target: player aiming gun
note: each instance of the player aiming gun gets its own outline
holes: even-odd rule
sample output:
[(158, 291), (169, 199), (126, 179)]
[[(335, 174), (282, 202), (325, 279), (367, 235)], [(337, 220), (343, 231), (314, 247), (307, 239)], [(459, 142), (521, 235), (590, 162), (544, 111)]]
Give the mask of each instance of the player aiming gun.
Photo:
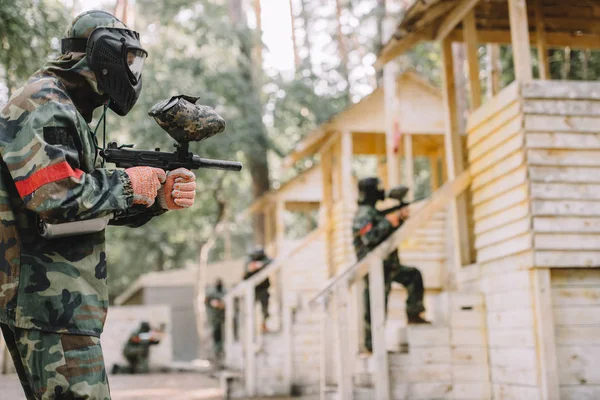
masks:
[[(200, 158), (189, 151), (189, 141), (201, 141), (224, 131), (226, 125), (224, 119), (211, 107), (194, 104), (199, 99), (189, 96), (179, 95), (158, 103), (150, 109), (149, 114), (171, 137), (177, 141), (174, 152), (161, 152), (158, 148), (154, 151), (148, 150), (132, 150), (133, 145), (118, 146), (114, 141), (99, 152), (106, 162), (113, 163), (120, 168), (142, 167), (140, 166), (159, 168), (169, 172), (179, 168), (192, 169), (206, 168), (237, 171), (242, 170), (242, 164), (238, 162)], [(38, 220), (38, 231), (41, 236), (48, 239), (97, 232), (103, 230), (107, 225), (112, 215), (100, 218), (59, 224), (49, 224), (41, 219)]]
[(388, 192), (387, 198), (393, 199), (399, 201), (398, 205), (379, 211), (379, 215), (385, 215), (390, 213), (395, 212), (411, 204), (409, 202), (405, 202), (404, 199), (408, 193), (409, 188), (403, 185), (398, 186), (393, 188)]
[(106, 162), (113, 163), (118, 167), (125, 168), (144, 166), (159, 168), (169, 171), (179, 168), (193, 169), (206, 168), (237, 171), (242, 170), (242, 164), (238, 162), (206, 159), (200, 157), (189, 152), (189, 141), (201, 141), (222, 132), (225, 128), (225, 122), (215, 110), (210, 107), (195, 104), (198, 98), (183, 95), (170, 98), (157, 104), (151, 108), (148, 114), (153, 117), (160, 126), (177, 142), (174, 146), (177, 150), (171, 153), (167, 152), (161, 152), (158, 148), (154, 151), (148, 150), (131, 150), (132, 145), (119, 146), (114, 142), (109, 143), (106, 149), (100, 153)]

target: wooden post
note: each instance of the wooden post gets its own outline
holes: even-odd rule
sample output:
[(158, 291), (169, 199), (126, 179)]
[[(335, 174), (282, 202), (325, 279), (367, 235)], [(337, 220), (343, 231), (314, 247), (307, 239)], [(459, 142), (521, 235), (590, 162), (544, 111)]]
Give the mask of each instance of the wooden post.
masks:
[(511, 37), (511, 41), (514, 61), (515, 76), (517, 81), (529, 81), (533, 79), (532, 70), (532, 66), (530, 50), (530, 43), (526, 0), (508, 0)]
[(488, 97), (491, 98), (495, 96), (500, 90), (500, 49), (499, 45), (495, 44), (487, 44), (488, 70), (488, 77), (487, 75), (488, 82), (487, 87)]
[(379, 400), (391, 400), (391, 396), (389, 374), (389, 365), (387, 349), (385, 338), (385, 321), (386, 317), (385, 300), (385, 292), (383, 262), (379, 260), (369, 265), (369, 289), (371, 316), (371, 334), (373, 349), (373, 356), (375, 363), (375, 371), (373, 376), (375, 389), (375, 398)]
[(440, 181), (439, 170), (438, 159), (437, 155), (430, 155), (429, 158), (430, 167), (431, 175), (430, 180), (432, 192), (436, 191), (440, 186)]
[(326, 394), (328, 385), (330, 381), (332, 368), (331, 357), (331, 321), (329, 310), (330, 308), (329, 303), (329, 299), (324, 299), (321, 312), (321, 326), (320, 349), (320, 400), (326, 400), (327, 398)]
[(286, 295), (282, 300), (283, 319), (282, 323), (283, 327), (284, 345), (283, 354), (284, 352), (284, 364), (283, 368), (284, 386), (288, 389), (290, 396), (291, 394), (293, 379), (293, 347), (292, 328), (293, 320), (292, 315), (293, 311), (290, 305), (289, 297)]
[(350, 329), (349, 318), (349, 308), (350, 292), (349, 287), (343, 286), (336, 290), (335, 295), (335, 329), (337, 364), (337, 373), (338, 395), (340, 399), (353, 399), (353, 356), (355, 353), (351, 348), (348, 333)]
[(555, 330), (551, 294), (550, 269), (534, 269), (530, 271), (533, 284), (533, 294), (535, 318), (536, 349), (538, 357), (538, 369), (539, 383), (541, 390), (541, 399), (546, 400), (559, 400), (560, 396), (557, 359), (555, 337)]
[(362, 352), (366, 351), (365, 342), (365, 333), (364, 314), (365, 310), (364, 303), (364, 293), (365, 287), (364, 280), (360, 278), (353, 286), (354, 293), (355, 315), (356, 317), (354, 326), (356, 327), (356, 333), (354, 339), (357, 346), (358, 351)]
[(389, 187), (395, 186), (400, 184), (400, 165), (397, 157), (394, 151), (396, 131), (394, 125), (396, 122), (396, 115), (397, 111), (396, 104), (396, 79), (397, 71), (393, 62), (388, 62), (383, 69), (383, 82), (384, 96), (385, 116), (386, 138), (386, 152), (387, 174), (387, 179)]
[(246, 391), (245, 395), (250, 396), (255, 396), (256, 374), (256, 352), (254, 338), (254, 333), (256, 325), (255, 304), (255, 286), (246, 283), (245, 292), (245, 317), (244, 348), (245, 364), (244, 369), (245, 385)]
[(235, 310), (234, 309), (234, 297), (225, 297), (225, 316), (224, 327), (225, 333), (225, 364), (228, 365), (232, 364), (232, 358), (233, 354), (231, 352), (233, 347), (234, 341), (234, 334), (233, 330)]
[(404, 173), (405, 177), (405, 185), (410, 189), (407, 200), (412, 201), (414, 198), (415, 189), (414, 169), (413, 146), (413, 139), (412, 135), (405, 134), (403, 140), (404, 153), (405, 163), (404, 167), (405, 169)]
[(481, 86), (479, 78), (479, 64), (478, 43), (475, 14), (474, 10), (470, 10), (463, 21), (467, 60), (469, 75), (471, 102), (471, 110), (478, 109), (481, 105)]
[[(454, 72), (452, 50), (452, 44), (451, 39), (447, 38), (442, 41), (443, 79), (443, 94), (446, 124), (445, 145), (446, 160), (448, 180), (452, 181), (461, 173), (464, 171), (464, 162), (463, 149), (459, 132), (459, 127), (456, 103), (456, 89), (454, 79)], [(463, 265), (467, 265), (471, 263), (470, 256), (470, 243), (468, 223), (466, 198), (463, 194), (451, 203), (453, 226), (454, 251), (455, 267), (459, 268)]]
[(283, 244), (285, 237), (285, 223), (284, 218), (285, 208), (285, 204), (283, 200), (278, 200), (276, 204), (275, 215), (275, 247), (277, 255), (281, 255), (283, 250)]
[(550, 79), (550, 71), (548, 55), (548, 51), (546, 43), (546, 31), (543, 13), (543, 7), (540, 0), (534, 0), (535, 11), (536, 21), (536, 29), (537, 43), (539, 63), (539, 74), (540, 79), (545, 80)]
[[(353, 149), (352, 132), (346, 131), (341, 134), (340, 159), (340, 181), (341, 185), (340, 192), (343, 210), (343, 217), (345, 221), (352, 221), (352, 215), (356, 201), (354, 197), (354, 192), (355, 183), (353, 182), (352, 169)], [(350, 263), (354, 262), (354, 251), (352, 247), (352, 239), (350, 227), (345, 225), (343, 229), (344, 256), (343, 263)]]
[(264, 246), (267, 251), (273, 251), (273, 238), (274, 234), (273, 229), (273, 212), (272, 205), (268, 201), (263, 210), (265, 231), (264, 236)]
[(333, 225), (332, 221), (333, 217), (333, 194), (332, 169), (331, 150), (329, 149), (321, 153), (321, 166), (323, 190), (323, 197), (322, 206), (324, 209), (324, 222), (327, 227), (326, 233), (325, 233), (328, 270), (328, 278), (334, 275), (333, 251)]

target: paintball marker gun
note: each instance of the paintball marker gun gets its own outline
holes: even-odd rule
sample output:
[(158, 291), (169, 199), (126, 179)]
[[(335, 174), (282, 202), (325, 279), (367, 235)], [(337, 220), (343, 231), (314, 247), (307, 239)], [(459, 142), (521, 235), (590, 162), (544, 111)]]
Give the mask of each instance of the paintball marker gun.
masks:
[(399, 210), (411, 204), (409, 202), (405, 202), (404, 199), (408, 193), (409, 189), (408, 187), (401, 185), (398, 186), (393, 188), (388, 193), (387, 197), (399, 201), (398, 205), (379, 211), (379, 215), (385, 215)]
[(206, 168), (236, 171), (242, 170), (242, 163), (236, 162), (201, 158), (189, 152), (189, 141), (201, 141), (222, 132), (225, 128), (225, 121), (211, 107), (194, 104), (199, 98), (181, 95), (172, 97), (153, 106), (148, 113), (177, 143), (174, 144), (176, 151), (172, 152), (161, 152), (158, 148), (154, 150), (133, 150), (131, 145), (118, 146), (115, 142), (108, 143), (107, 148), (100, 152), (106, 162), (112, 163), (121, 168), (128, 168), (138, 166), (146, 166), (158, 168), (169, 171), (179, 168), (193, 169)]
[[(206, 168), (237, 171), (242, 169), (242, 163), (220, 160), (204, 159), (189, 152), (189, 141), (202, 141), (221, 132), (225, 129), (225, 120), (210, 107), (195, 104), (198, 98), (182, 95), (172, 97), (153, 106), (148, 113), (172, 138), (176, 140), (174, 152), (161, 152), (159, 148), (154, 151), (148, 150), (132, 150), (130, 145), (119, 146), (114, 142), (109, 143), (100, 153), (106, 162), (113, 163), (120, 168), (128, 168), (138, 166), (145, 166), (159, 168), (168, 171), (180, 168), (193, 169)], [(100, 218), (59, 224), (49, 224), (38, 218), (38, 232), (42, 237), (49, 239), (94, 233), (105, 229), (113, 215)]]

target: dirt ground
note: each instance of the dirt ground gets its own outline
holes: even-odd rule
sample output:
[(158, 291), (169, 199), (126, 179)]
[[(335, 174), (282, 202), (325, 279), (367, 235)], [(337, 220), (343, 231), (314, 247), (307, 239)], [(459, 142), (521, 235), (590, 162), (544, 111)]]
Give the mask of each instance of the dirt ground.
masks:
[[(195, 373), (172, 373), (170, 374), (155, 374), (134, 376), (128, 375), (118, 375), (110, 377), (112, 400), (219, 400), (223, 398), (219, 389), (218, 381), (207, 376)], [(6, 376), (0, 375), (0, 399), (5, 400), (18, 400), (25, 399), (17, 377), (13, 375)]]

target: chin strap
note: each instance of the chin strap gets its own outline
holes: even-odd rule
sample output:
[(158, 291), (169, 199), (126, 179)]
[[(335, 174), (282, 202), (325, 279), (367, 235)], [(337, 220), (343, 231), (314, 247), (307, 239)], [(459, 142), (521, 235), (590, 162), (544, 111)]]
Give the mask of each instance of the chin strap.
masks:
[[(103, 106), (103, 112), (93, 132), (91, 131), (94, 142), (95, 147), (97, 151), (101, 151), (105, 150), (106, 146), (106, 115), (110, 100), (109, 102)], [(101, 148), (99, 145), (97, 136), (97, 132), (101, 124), (103, 124), (103, 143)], [(105, 162), (103, 158), (100, 166), (104, 167)], [(95, 158), (94, 162), (97, 160)]]

